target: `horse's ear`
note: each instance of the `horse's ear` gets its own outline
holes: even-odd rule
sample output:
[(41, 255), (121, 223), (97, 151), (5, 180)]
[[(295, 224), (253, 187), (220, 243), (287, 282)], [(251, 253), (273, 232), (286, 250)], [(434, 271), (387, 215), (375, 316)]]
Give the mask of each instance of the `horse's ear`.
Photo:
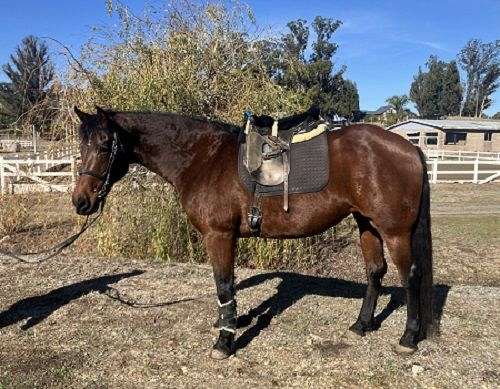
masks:
[(89, 114), (82, 111), (76, 106), (74, 106), (74, 111), (82, 123), (88, 122), (90, 119), (92, 115)]
[(98, 121), (102, 124), (107, 124), (109, 118), (108, 117), (108, 113), (103, 109), (98, 106), (95, 106), (97, 114)]

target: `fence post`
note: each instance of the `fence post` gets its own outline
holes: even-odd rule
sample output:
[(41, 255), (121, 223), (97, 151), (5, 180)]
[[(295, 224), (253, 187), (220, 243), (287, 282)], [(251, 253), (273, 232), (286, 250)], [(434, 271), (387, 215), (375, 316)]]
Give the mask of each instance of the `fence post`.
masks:
[(473, 182), (473, 183), (477, 184), (478, 182), (478, 175), (479, 171), (478, 170), (479, 165), (479, 161), (477, 158), (474, 162)]
[(19, 161), (20, 160), (16, 159), (16, 164), (15, 162), (16, 170), (16, 176), (11, 181), (12, 189), (13, 187), (15, 182), (19, 181), (21, 177), (20, 172), (20, 166)]
[(36, 130), (35, 125), (32, 125), (32, 142), (33, 152), (36, 154), (38, 151), (37, 133)]
[(74, 156), (71, 156), (71, 164), (72, 180), (72, 184), (74, 184), (76, 182), (77, 178), (76, 159)]
[(440, 160), (435, 160), (431, 162), (433, 163), (432, 167), (432, 173), (431, 182), (433, 183), (437, 183), (437, 179), (438, 165), (438, 161)]
[(4, 158), (0, 156), (0, 195), (4, 193), (5, 187), (5, 171), (4, 162)]

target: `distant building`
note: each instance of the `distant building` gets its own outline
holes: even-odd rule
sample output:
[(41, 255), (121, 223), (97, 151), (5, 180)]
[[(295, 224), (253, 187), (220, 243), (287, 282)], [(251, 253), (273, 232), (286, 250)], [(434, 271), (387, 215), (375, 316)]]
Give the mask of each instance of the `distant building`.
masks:
[(500, 121), (486, 120), (449, 120), (451, 119), (441, 120), (412, 119), (388, 127), (387, 129), (404, 137), (414, 144), (419, 146), (424, 149), (434, 149), (491, 152), (500, 152)]
[[(385, 122), (388, 118), (389, 115), (393, 115), (397, 113), (393, 106), (389, 105), (379, 107), (376, 111), (360, 111), (356, 117), (356, 121), (376, 122)], [(412, 119), (418, 116), (409, 109), (404, 109), (406, 115), (405, 120)]]

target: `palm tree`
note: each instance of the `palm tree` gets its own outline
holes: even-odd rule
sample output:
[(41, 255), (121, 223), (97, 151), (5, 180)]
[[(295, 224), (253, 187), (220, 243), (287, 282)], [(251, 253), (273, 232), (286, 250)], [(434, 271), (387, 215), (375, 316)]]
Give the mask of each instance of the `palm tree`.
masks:
[(405, 112), (406, 105), (408, 104), (409, 100), (407, 96), (406, 95), (402, 95), (398, 96), (399, 95), (395, 95), (391, 97), (390, 97), (385, 101), (395, 109), (397, 114), (404, 114)]
[(404, 95), (395, 95), (390, 97), (385, 101), (397, 112), (387, 119), (389, 125), (394, 124), (403, 120), (407, 117), (406, 106), (409, 102), (408, 96)]

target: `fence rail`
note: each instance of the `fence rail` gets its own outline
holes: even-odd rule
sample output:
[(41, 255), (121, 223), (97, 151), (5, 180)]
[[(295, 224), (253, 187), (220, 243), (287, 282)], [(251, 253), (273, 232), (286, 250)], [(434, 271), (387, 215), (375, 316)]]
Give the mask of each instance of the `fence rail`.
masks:
[(454, 183), (452, 182), (482, 184), (498, 180), (500, 179), (500, 161), (481, 160), (467, 161), (460, 161), (440, 160), (436, 159), (427, 161), (429, 179), (431, 183)]
[(432, 149), (423, 150), (429, 159), (437, 159), (446, 160), (444, 159), (463, 161), (479, 160), (483, 160), (500, 161), (500, 152), (485, 152), (463, 151), (442, 150)]
[[(12, 155), (5, 157), (0, 156), (0, 193), (21, 193), (43, 191), (51, 191), (66, 192), (72, 188), (76, 180), (78, 159), (75, 155), (73, 146), (54, 151), (52, 155), (46, 154), (35, 155), (27, 158), (18, 158)], [(447, 155), (441, 154), (437, 157), (431, 158), (427, 160), (429, 180), (433, 183), (449, 183), (453, 182), (481, 184), (494, 181), (500, 181), (500, 153), (477, 153), (471, 156), (468, 151), (465, 155), (461, 154), (459, 158), (476, 158), (472, 160), (446, 160)], [(494, 160), (490, 158), (498, 158)]]
[(29, 140), (24, 140), (2, 139), (4, 140), (0, 140), (0, 146), (3, 148), (11, 146), (12, 144), (16, 144), (17, 143), (23, 148), (29, 148), (33, 147), (33, 142)]
[[(36, 158), (34, 159), (8, 159), (0, 156), (0, 193), (17, 193), (43, 191), (50, 191), (65, 192), (71, 189), (76, 179), (77, 171), (77, 158), (72, 156), (67, 158), (49, 159)], [(69, 170), (63, 170), (69, 168)]]

